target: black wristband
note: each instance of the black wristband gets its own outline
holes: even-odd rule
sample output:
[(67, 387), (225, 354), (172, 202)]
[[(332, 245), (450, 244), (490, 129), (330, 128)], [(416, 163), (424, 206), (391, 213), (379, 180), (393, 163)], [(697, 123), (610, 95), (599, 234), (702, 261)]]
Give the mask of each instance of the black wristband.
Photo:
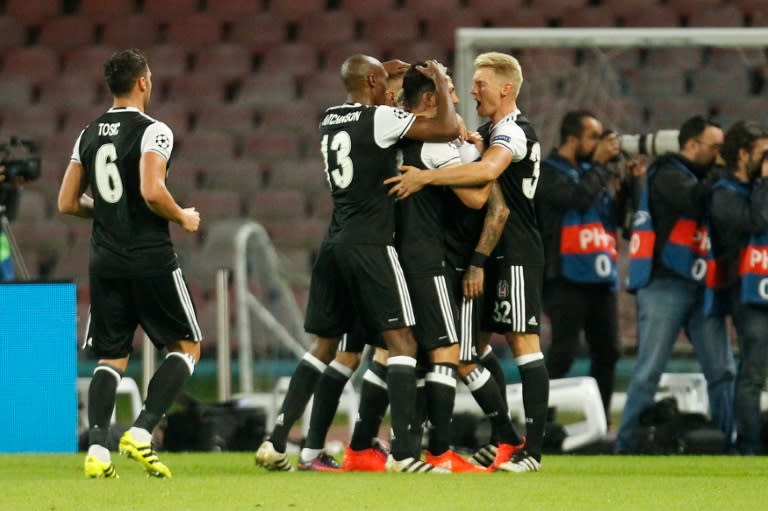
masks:
[(470, 265), (481, 268), (483, 268), (488, 256), (477, 251), (474, 251), (471, 257), (470, 261)]

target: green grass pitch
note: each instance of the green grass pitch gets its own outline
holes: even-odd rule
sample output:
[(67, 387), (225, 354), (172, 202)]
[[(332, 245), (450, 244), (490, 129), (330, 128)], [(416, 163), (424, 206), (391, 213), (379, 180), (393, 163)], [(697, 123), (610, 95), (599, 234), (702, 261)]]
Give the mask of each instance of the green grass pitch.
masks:
[(768, 509), (768, 458), (724, 456), (623, 457), (597, 456), (545, 456), (542, 472), (534, 474), (383, 474), (271, 473), (255, 466), (251, 453), (161, 453), (161, 457), (172, 469), (174, 476), (171, 480), (148, 479), (135, 462), (117, 456), (115, 460), (120, 480), (85, 480), (82, 471), (83, 455), (0, 455), (0, 510), (80, 511), (85, 510), (160, 510), (164, 511), (187, 510), (221, 511), (256, 510), (392, 510), (540, 511), (559, 510), (673, 510), (677, 511), (710, 510), (724, 511)]

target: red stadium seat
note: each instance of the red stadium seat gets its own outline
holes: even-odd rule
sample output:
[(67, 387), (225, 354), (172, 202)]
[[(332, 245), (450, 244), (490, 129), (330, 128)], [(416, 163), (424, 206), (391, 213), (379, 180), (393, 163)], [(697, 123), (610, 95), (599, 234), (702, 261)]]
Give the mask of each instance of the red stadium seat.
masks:
[(121, 48), (129, 48), (133, 47), (142, 48), (147, 48), (158, 42), (159, 34), (159, 23), (140, 14), (133, 14), (133, 15), (110, 19), (105, 25), (103, 37), (103, 43)]
[(369, 41), (351, 41), (341, 46), (333, 46), (325, 48), (322, 52), (324, 59), (324, 69), (327, 71), (334, 71), (339, 72), (342, 64), (349, 57), (356, 54), (362, 54), (372, 56), (381, 59), (381, 48)]
[(430, 39), (424, 39), (411, 42), (407, 42), (389, 45), (385, 45), (386, 51), (386, 57), (399, 59), (412, 64), (419, 61), (423, 61), (429, 59), (435, 59), (447, 65), (449, 54), (447, 46), (437, 43)]
[(446, 54), (455, 47), (456, 34), (456, 30), (461, 27), (473, 27), (482, 26), (482, 15), (471, 9), (464, 9), (460, 11), (449, 10), (437, 11), (430, 16), (426, 18), (426, 29), (425, 40), (443, 47), (442, 54)]
[(149, 116), (163, 122), (169, 126), (174, 134), (175, 138), (179, 138), (184, 137), (190, 128), (190, 119), (192, 114), (188, 107), (182, 103), (166, 102), (167, 103), (150, 104), (146, 111)]
[(165, 80), (182, 76), (189, 71), (190, 56), (184, 45), (170, 43), (154, 45), (147, 50), (147, 57), (155, 79)]
[(29, 104), (32, 98), (32, 93), (33, 85), (30, 80), (21, 76), (10, 76), (4, 75), (0, 82), (0, 106), (5, 107), (9, 107), (25, 105)]
[(655, 69), (652, 74), (646, 70), (627, 73), (630, 94), (645, 100), (666, 97), (675, 97), (685, 95), (685, 76), (681, 70), (673, 68)]
[(68, 75), (74, 75), (79, 76), (86, 80), (95, 82), (104, 80), (104, 65), (114, 52), (119, 51), (117, 47), (102, 45), (88, 45), (70, 51), (65, 54), (64, 72)]
[(39, 38), (39, 43), (61, 52), (72, 49), (82, 47), (95, 42), (96, 28), (94, 21), (90, 18), (85, 16), (66, 16), (47, 20), (41, 27)]
[(319, 61), (319, 56), (318, 49), (313, 45), (306, 43), (298, 42), (296, 43), (288, 43), (271, 47), (267, 47), (263, 48), (257, 52), (261, 59), (261, 63), (258, 72), (263, 73), (280, 73), (284, 74), (289, 72), (297, 76), (305, 75), (309, 73), (313, 73), (318, 69)]
[(377, 18), (381, 13), (400, 9), (397, 0), (368, 0), (364, 1), (354, 0), (342, 0), (341, 7), (342, 10), (349, 13), (357, 19), (365, 20)]
[(110, 101), (91, 105), (79, 106), (67, 106), (62, 110), (64, 115), (64, 122), (62, 130), (63, 135), (69, 133), (73, 143), (75, 136), (91, 122), (108, 110), (111, 105)]
[(43, 82), (40, 88), (40, 103), (53, 107), (86, 106), (95, 104), (99, 94), (100, 82), (84, 79), (76, 75), (66, 75)]
[(212, 1), (206, 3), (206, 12), (217, 19), (228, 22), (236, 22), (240, 20), (258, 16), (262, 9), (260, 3), (253, 0), (228, 0), (224, 1)]
[(287, 33), (287, 22), (277, 19), (272, 15), (268, 13), (259, 13), (252, 16), (244, 16), (236, 18), (233, 22), (230, 38), (233, 42), (238, 43), (248, 48), (257, 48), (280, 44), (286, 41)]
[(210, 162), (223, 161), (227, 161), (233, 158), (235, 145), (234, 140), (231, 136), (223, 133), (207, 132), (197, 132), (185, 135), (177, 139), (177, 148), (174, 149), (174, 154), (178, 154), (182, 156), (187, 160), (195, 161), (204, 164)]
[(103, 0), (80, 0), (80, 4), (79, 13), (97, 22), (103, 22), (123, 17), (135, 12), (136, 2), (133, 0), (110, 0), (108, 3)]
[(181, 17), (174, 17), (168, 23), (167, 42), (181, 45), (187, 48), (198, 49), (220, 42), (222, 39), (222, 23), (215, 18), (205, 13), (196, 13)]
[(329, 222), (333, 211), (333, 201), (330, 192), (315, 195), (310, 202), (310, 209), (313, 217), (325, 222)]
[(144, 0), (143, 5), (143, 14), (149, 19), (160, 21), (169, 21), (193, 13), (198, 10), (199, 0)]
[(680, 15), (667, 5), (657, 5), (650, 8), (641, 9), (635, 12), (630, 11), (623, 15), (618, 16), (623, 25), (629, 27), (676, 27), (680, 25)]
[(239, 44), (227, 43), (221, 43), (203, 48), (198, 52), (195, 66), (197, 70), (215, 75), (222, 79), (242, 79), (251, 72), (253, 64), (253, 56), (251, 52)]
[(260, 163), (245, 159), (224, 159), (210, 162), (208, 164), (199, 166), (199, 170), (202, 174), (205, 188), (237, 190), (240, 195), (246, 199), (256, 192), (262, 190), (263, 172)]
[(196, 131), (207, 132), (217, 132), (226, 133), (232, 135), (245, 135), (253, 131), (256, 127), (257, 114), (254, 108), (237, 104), (225, 104), (221, 105), (201, 105), (196, 111), (196, 120), (195, 127)]
[(266, 189), (249, 196), (245, 201), (249, 216), (253, 217), (258, 221), (269, 219), (288, 219), (297, 218), (304, 219), (306, 215), (306, 197), (301, 191), (293, 189)]
[(698, 69), (701, 65), (702, 58), (700, 48), (696, 47), (685, 47), (683, 48), (653, 48), (648, 50), (645, 66), (652, 73), (659, 69), (678, 69), (688, 71)]
[(315, 135), (317, 131), (318, 122), (327, 105), (323, 106), (317, 106), (305, 100), (298, 100), (290, 102), (278, 102), (271, 104), (258, 107), (260, 121), (258, 125), (260, 129), (275, 129), (276, 127), (284, 131), (289, 130), (295, 131), (298, 135), (309, 134)]
[(561, 27), (577, 27), (581, 28), (588, 27), (612, 27), (616, 25), (616, 14), (611, 10), (604, 7), (592, 7), (574, 6), (563, 11), (559, 18)]
[(253, 133), (245, 138), (243, 145), (243, 157), (261, 162), (271, 162), (283, 159), (295, 159), (301, 155), (299, 143), (295, 133), (274, 131), (268, 129)]
[(695, 115), (704, 115), (708, 114), (709, 104), (706, 98), (695, 96), (680, 97), (670, 96), (658, 98), (648, 104), (651, 111), (650, 129), (677, 129), (687, 119)]
[(343, 11), (329, 11), (316, 14), (310, 17), (306, 17), (301, 20), (300, 25), (299, 38), (303, 41), (321, 47), (330, 47), (346, 43), (355, 39), (355, 20), (351, 15)]
[(497, 11), (481, 12), (484, 23), (491, 27), (527, 27), (531, 28), (542, 27), (546, 27), (548, 23), (548, 19), (543, 12), (533, 7), (525, 7), (515, 8), (514, 5), (508, 8), (502, 8)]
[(309, 218), (300, 218), (277, 220), (274, 219), (262, 221), (256, 216), (256, 220), (263, 224), (277, 248), (281, 250), (290, 249), (315, 249), (319, 247), (327, 231), (328, 226), (326, 222), (317, 219)]
[(706, 98), (714, 98), (722, 96), (725, 90), (730, 95), (739, 97), (749, 95), (749, 85), (748, 74), (746, 69), (727, 70), (727, 71), (709, 68), (703, 68), (693, 73), (693, 94)]
[(768, 64), (768, 57), (763, 48), (710, 48), (705, 54), (705, 66), (715, 69), (722, 70), (743, 70), (746, 66), (747, 68), (760, 69)]
[(44, 195), (40, 192), (26, 188), (19, 196), (19, 203), (16, 217), (16, 221), (22, 222), (39, 221), (49, 217), (49, 207), (46, 203)]
[(277, 160), (267, 164), (269, 177), (268, 181), (270, 187), (300, 190), (308, 196), (313, 196), (320, 193), (328, 193), (329, 187), (323, 165), (318, 153), (317, 157), (312, 157), (305, 159), (293, 159)]
[(693, 27), (740, 27), (745, 25), (744, 15), (738, 7), (731, 5), (724, 5), (706, 9), (698, 9), (692, 12), (688, 18), (688, 26)]
[(679, 15), (684, 16), (690, 16), (697, 12), (708, 10), (715, 8), (721, 3), (721, 0), (669, 0), (665, 3)]
[(20, 76), (25, 78), (34, 82), (40, 82), (57, 76), (60, 69), (60, 62), (59, 57), (54, 50), (41, 46), (33, 46), (10, 49), (4, 56), (3, 75), (5, 80), (10, 76)]
[(250, 76), (243, 81), (235, 100), (235, 104), (246, 106), (259, 106), (275, 104), (294, 101), (297, 97), (296, 84), (294, 76), (289, 74), (259, 74)]
[(36, 24), (61, 14), (61, 2), (57, 2), (46, 0), (7, 0), (5, 3), (5, 14), (15, 17), (25, 24)]
[(14, 17), (5, 15), (6, 16), (0, 16), (0, 53), (12, 48), (21, 46), (25, 43), (26, 33), (24, 26)]
[(196, 207), (201, 215), (201, 219), (207, 223), (217, 219), (232, 218), (236, 218), (241, 216), (241, 198), (238, 192), (229, 190), (197, 190), (190, 194), (187, 201), (187, 207)]
[(339, 73), (337, 72), (312, 74), (304, 81), (303, 98), (317, 107), (324, 108), (344, 103), (346, 96), (346, 92)]
[(273, 1), (269, 3), (269, 13), (275, 16), (279, 19), (284, 19), (294, 21), (298, 21), (299, 19), (319, 14), (326, 9), (326, 0), (281, 0), (279, 1)]
[(26, 139), (35, 139), (52, 135), (58, 132), (63, 124), (63, 116), (58, 110), (53, 109), (46, 105), (30, 105), (22, 104), (20, 105), (9, 105), (9, 107), (3, 109), (2, 118), (3, 133), (10, 133)]
[(419, 38), (419, 20), (409, 12), (405, 10), (393, 10), (380, 13), (375, 17), (366, 21), (363, 37), (372, 41), (380, 46), (390, 43), (409, 41), (415, 40)]
[(224, 103), (226, 99), (226, 84), (216, 76), (206, 73), (197, 72), (189, 74), (182, 75), (172, 78), (168, 82), (168, 96), (166, 101), (179, 102), (189, 106), (197, 106), (203, 104), (215, 105)]

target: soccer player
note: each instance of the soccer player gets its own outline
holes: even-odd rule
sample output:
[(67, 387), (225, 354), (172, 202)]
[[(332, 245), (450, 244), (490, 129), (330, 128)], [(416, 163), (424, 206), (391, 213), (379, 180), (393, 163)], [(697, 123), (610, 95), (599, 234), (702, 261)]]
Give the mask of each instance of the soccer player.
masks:
[(510, 216), (495, 252), (486, 265), (484, 323), (493, 331), (503, 334), (512, 350), (521, 375), (526, 422), (526, 446), (516, 450), (510, 460), (495, 467), (500, 470), (519, 472), (539, 471), (541, 464), (541, 449), (548, 404), (549, 380), (540, 346), (539, 332), (543, 267), (544, 261), (542, 243), (535, 217), (533, 203), (539, 172), (540, 146), (533, 128), (517, 107), (516, 101), (523, 79), (519, 62), (512, 56), (497, 52), (480, 54), (475, 60), (472, 92), (479, 116), (489, 118), (491, 122), (479, 127), (486, 147), (480, 160), (445, 169), (440, 172), (422, 172), (415, 168), (403, 166), (401, 175), (387, 179), (384, 183), (393, 185), (389, 192), (402, 200), (427, 185), (478, 186), (497, 180), (510, 211)]
[[(152, 432), (191, 374), (199, 357), (202, 337), (195, 310), (170, 239), (168, 222), (172, 220), (188, 232), (197, 232), (201, 217), (194, 207), (180, 207), (166, 188), (166, 179), (173, 146), (173, 133), (167, 125), (145, 114), (152, 91), (152, 74), (145, 57), (139, 50), (131, 49), (114, 53), (104, 65), (106, 82), (114, 97), (113, 106), (83, 130), (77, 139), (59, 191), (58, 208), (61, 213), (93, 219), (89, 273), (91, 308), (84, 344), (100, 358), (89, 386), (89, 448), (83, 468), (88, 478), (116, 478), (117, 474), (106, 446), (110, 420), (115, 403), (117, 386), (127, 366), (136, 327), (140, 324), (158, 349), (167, 349), (168, 354), (150, 381), (144, 406), (134, 424), (120, 439), (119, 450), (140, 463), (150, 476), (171, 478), (171, 470), (160, 461), (151, 444)], [(92, 197), (84, 193), (90, 185)]]
[[(315, 338), (313, 346), (303, 358), (293, 375), (272, 432), (256, 453), (255, 462), (270, 470), (289, 471), (293, 469), (286, 455), (288, 435), (293, 425), (303, 413), (310, 398), (315, 394), (307, 438), (299, 462), (299, 468), (306, 470), (333, 471), (339, 468), (334, 459), (323, 452), (324, 443), (344, 387), (359, 364), (364, 344), (373, 342), (372, 337), (357, 320), (351, 330), (345, 334), (337, 350), (336, 339)], [(382, 64), (387, 72), (385, 99), (384, 104), (395, 108), (402, 87), (403, 77), (409, 65), (401, 60), (393, 59)], [(389, 403), (385, 385), (383, 401), (378, 388), (363, 385), (361, 392), (361, 415), (366, 418), (370, 416), (376, 424), (377, 432), (379, 422), (374, 418), (384, 414)], [(377, 346), (377, 365), (371, 369), (385, 368), (380, 373), (385, 379), (387, 354), (381, 341)], [(382, 449), (370, 450), (366, 449), (364, 456), (379, 459)]]
[(430, 472), (434, 467), (417, 459), (409, 442), (415, 392), (416, 344), (410, 328), (414, 323), (412, 308), (396, 252), (392, 243), (394, 231), (394, 203), (381, 185), (383, 179), (396, 173), (396, 143), (403, 137), (448, 141), (459, 135), (456, 114), (447, 92), (447, 74), (434, 62), (429, 62), (421, 70), (436, 81), (441, 100), (435, 118), (415, 118), (411, 113), (385, 106), (387, 71), (379, 61), (369, 56), (355, 55), (346, 60), (342, 67), (342, 79), (348, 94), (348, 103), (327, 109), (320, 124), (321, 146), (334, 204), (333, 217), (313, 270), (305, 328), (319, 338), (336, 345), (343, 333), (349, 331), (355, 315), (362, 319), (366, 328), (380, 332), (389, 351), (387, 378), (394, 434), (388, 469), (400, 472)]

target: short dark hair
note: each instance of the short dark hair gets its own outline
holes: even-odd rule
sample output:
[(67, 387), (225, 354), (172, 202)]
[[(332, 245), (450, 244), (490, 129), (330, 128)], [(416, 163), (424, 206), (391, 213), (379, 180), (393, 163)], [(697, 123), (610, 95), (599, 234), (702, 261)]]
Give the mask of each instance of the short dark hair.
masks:
[(567, 112), (562, 120), (560, 130), (560, 143), (564, 144), (568, 136), (572, 136), (578, 138), (582, 135), (583, 129), (583, 120), (585, 117), (589, 117), (597, 119), (595, 115), (589, 110), (582, 109)]
[(695, 138), (701, 135), (708, 126), (720, 128), (720, 126), (714, 122), (712, 120), (701, 115), (697, 115), (690, 118), (685, 121), (680, 128), (678, 136), (679, 147), (682, 149), (687, 141)]
[(436, 88), (434, 81), (419, 71), (416, 66), (425, 66), (425, 62), (422, 61), (412, 64), (406, 72), (403, 79), (403, 98), (406, 109), (411, 109), (417, 105), (423, 93), (430, 92), (434, 92)]
[(768, 129), (758, 122), (746, 120), (735, 123), (725, 134), (723, 146), (721, 154), (726, 163), (728, 169), (732, 170), (736, 170), (738, 159), (739, 149), (746, 149), (749, 153), (752, 149), (756, 140), (762, 138), (768, 138)]
[(146, 75), (148, 65), (146, 57), (141, 50), (133, 48), (116, 52), (107, 61), (104, 66), (104, 75), (109, 88), (112, 94), (117, 97), (124, 96), (131, 92), (136, 81), (139, 77)]

